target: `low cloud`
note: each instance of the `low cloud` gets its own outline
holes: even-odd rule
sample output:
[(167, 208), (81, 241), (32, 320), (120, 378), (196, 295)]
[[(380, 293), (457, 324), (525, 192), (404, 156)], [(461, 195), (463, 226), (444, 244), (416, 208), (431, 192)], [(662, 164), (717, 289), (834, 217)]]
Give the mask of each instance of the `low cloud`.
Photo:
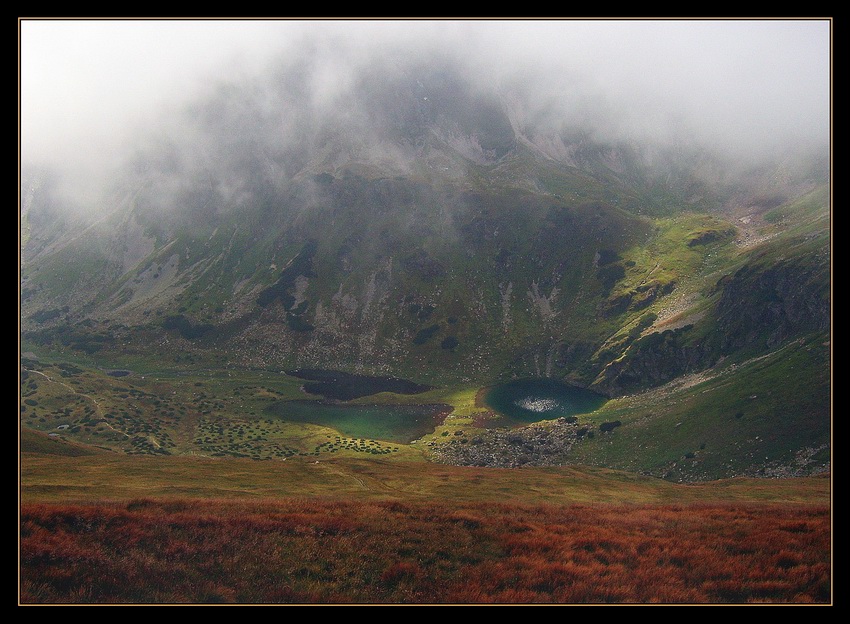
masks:
[[(539, 128), (584, 127), (599, 139), (665, 142), (695, 141), (737, 157), (757, 157), (794, 147), (826, 146), (829, 142), (831, 29), (829, 20), (248, 20), (20, 20), (21, 160), (60, 167), (81, 186), (91, 186), (152, 137), (168, 137), (176, 146), (192, 133), (184, 111), (233, 90), (245, 103), (247, 121), (254, 110), (267, 122), (280, 107), (274, 134), (265, 125), (254, 128), (271, 151), (275, 145), (316, 126), (316, 120), (328, 115), (361, 131), (367, 128), (370, 111), (348, 109), (347, 95), (362, 71), (384, 66), (388, 72), (405, 62), (455, 64), (469, 86), (513, 94), (525, 120)], [(285, 74), (292, 82), (293, 68), (304, 73), (288, 93), (274, 79)], [(199, 145), (186, 151), (208, 157), (213, 145)], [(242, 136), (253, 131), (247, 126), (233, 130)]]

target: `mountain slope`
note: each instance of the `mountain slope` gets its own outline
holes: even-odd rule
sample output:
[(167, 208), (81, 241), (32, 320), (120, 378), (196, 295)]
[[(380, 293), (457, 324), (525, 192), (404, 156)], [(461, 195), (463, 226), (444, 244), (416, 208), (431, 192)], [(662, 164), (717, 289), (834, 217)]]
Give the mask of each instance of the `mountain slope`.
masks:
[[(482, 386), (510, 377), (553, 377), (622, 398), (701, 374), (717, 379), (736, 366), (756, 385), (783, 384), (784, 365), (778, 354), (813, 349), (802, 365), (811, 383), (783, 396), (805, 414), (807, 435), (799, 435), (786, 420), (777, 442), (795, 453), (829, 444), (829, 356), (816, 345), (828, 343), (830, 327), (830, 199), (827, 168), (788, 161), (742, 169), (698, 148), (652, 146), (595, 139), (592, 131), (537, 115), (519, 91), (469, 80), (449, 67), (398, 63), (369, 67), (319, 101), (308, 67), (289, 66), (255, 84), (218, 86), (194, 105), (170, 133), (150, 137), (93, 202), (81, 206), (48, 171), (22, 171), (22, 337), (24, 350), (63, 350), (117, 365), (128, 359), (188, 367), (284, 370), (301, 367), (402, 376), (417, 382), (446, 386)], [(656, 426), (701, 410), (738, 413), (737, 398), (727, 394), (710, 408), (674, 406), (649, 415), (650, 397), (621, 418), (623, 434), (644, 420)], [(669, 446), (670, 456), (636, 455), (640, 470), (665, 472), (673, 454), (694, 452), (715, 420)], [(604, 448), (588, 441), (582, 460), (619, 465), (628, 451)], [(758, 412), (767, 420), (782, 407), (773, 405)], [(763, 465), (755, 459), (735, 472)]]

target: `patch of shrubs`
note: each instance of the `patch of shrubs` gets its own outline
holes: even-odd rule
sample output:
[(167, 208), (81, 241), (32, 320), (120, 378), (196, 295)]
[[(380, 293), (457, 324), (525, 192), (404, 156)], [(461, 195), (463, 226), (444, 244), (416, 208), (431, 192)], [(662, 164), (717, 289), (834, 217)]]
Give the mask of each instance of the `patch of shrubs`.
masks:
[(417, 333), (412, 342), (417, 345), (422, 345), (429, 341), (434, 334), (440, 330), (440, 324), (434, 324), (417, 332)]
[(193, 340), (203, 336), (215, 328), (209, 323), (194, 325), (188, 318), (181, 314), (168, 316), (163, 322), (163, 328), (167, 330), (177, 330), (182, 336), (188, 340)]

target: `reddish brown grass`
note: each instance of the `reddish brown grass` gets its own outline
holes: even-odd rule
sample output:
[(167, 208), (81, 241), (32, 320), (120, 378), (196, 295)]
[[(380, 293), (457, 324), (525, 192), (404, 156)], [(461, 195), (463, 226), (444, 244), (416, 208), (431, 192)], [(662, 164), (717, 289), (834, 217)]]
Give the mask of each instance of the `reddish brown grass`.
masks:
[(139, 499), (126, 504), (71, 505), (27, 504), (21, 508), (20, 597), (21, 604), (68, 603), (597, 603), (828, 603), (831, 599), (830, 509), (824, 507), (763, 505), (547, 506), (295, 500), (260, 503)]

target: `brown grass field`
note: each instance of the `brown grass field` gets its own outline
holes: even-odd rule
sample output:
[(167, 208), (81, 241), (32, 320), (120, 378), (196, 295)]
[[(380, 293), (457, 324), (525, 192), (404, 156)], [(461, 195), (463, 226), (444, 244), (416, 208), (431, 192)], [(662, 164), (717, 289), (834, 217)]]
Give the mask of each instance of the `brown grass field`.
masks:
[(824, 603), (830, 601), (829, 514), (828, 508), (745, 504), (528, 506), (524, 505), (379, 502), (306, 499), (292, 499), (269, 502), (135, 499), (124, 504), (25, 504), (21, 511), (21, 603), (744, 603)]
[(409, 461), (358, 460), (261, 462), (227, 459), (132, 457), (109, 453), (78, 456), (23, 452), (20, 467), (19, 604), (526, 604), (830, 604), (832, 600), (831, 479), (827, 478), (729, 481), (684, 485), (617, 471), (581, 468), (523, 469), (462, 468)]

